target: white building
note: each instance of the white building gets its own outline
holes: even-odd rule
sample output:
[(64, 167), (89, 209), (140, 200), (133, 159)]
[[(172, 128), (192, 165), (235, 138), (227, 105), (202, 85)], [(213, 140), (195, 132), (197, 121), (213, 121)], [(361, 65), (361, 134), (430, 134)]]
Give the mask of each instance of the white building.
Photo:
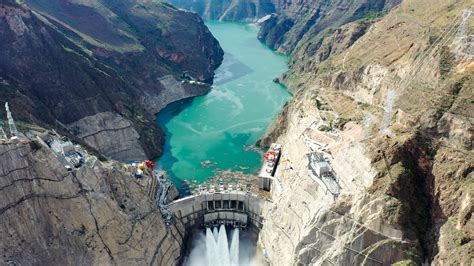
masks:
[(64, 142), (60, 144), (61, 151), (64, 155), (65, 154), (70, 151), (73, 151), (74, 150), (74, 146), (72, 142), (68, 141), (66, 142)]
[(329, 173), (330, 172), (330, 168), (328, 163), (325, 161), (320, 161), (315, 163), (315, 170), (316, 174), (320, 177), (325, 173)]

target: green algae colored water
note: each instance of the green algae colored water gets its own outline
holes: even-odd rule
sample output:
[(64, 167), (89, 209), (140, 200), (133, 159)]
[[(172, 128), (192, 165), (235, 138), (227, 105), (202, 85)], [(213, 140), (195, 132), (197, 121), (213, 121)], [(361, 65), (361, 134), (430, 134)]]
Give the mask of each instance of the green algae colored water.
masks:
[[(166, 142), (163, 156), (158, 160), (158, 165), (168, 171), (171, 178), (178, 188), (182, 188), (183, 180), (196, 180), (201, 183), (211, 176), (216, 169), (242, 171), (246, 173), (253, 173), (258, 171), (261, 163), (261, 154), (245, 148), (254, 144), (262, 135), (290, 97), (289, 93), (284, 87), (273, 82), (274, 78), (282, 74), (287, 68), (287, 58), (274, 52), (257, 39), (258, 28), (249, 24), (211, 21), (206, 23), (210, 30), (220, 43), (225, 52), (223, 64), (217, 69), (213, 89), (206, 95), (174, 103), (168, 106), (158, 114), (157, 121), (166, 133)], [(212, 166), (204, 166), (200, 163), (208, 160), (212, 162)]]

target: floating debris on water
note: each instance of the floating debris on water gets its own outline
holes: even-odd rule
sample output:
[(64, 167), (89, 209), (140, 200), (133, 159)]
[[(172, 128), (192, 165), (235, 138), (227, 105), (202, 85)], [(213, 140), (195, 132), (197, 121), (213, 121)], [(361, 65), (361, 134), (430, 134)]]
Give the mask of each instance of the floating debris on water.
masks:
[(209, 160), (205, 160), (205, 161), (200, 162), (201, 166), (208, 168), (214, 166), (215, 166), (219, 163), (215, 162), (213, 162)]
[[(254, 193), (258, 193), (258, 177), (255, 175), (247, 174), (242, 171), (234, 171), (231, 169), (221, 169), (217, 168), (213, 170), (214, 175), (208, 179), (205, 183), (199, 184), (193, 180), (191, 181), (189, 187), (192, 189), (193, 193), (218, 192), (224, 192), (232, 190), (233, 191), (240, 190)], [(242, 170), (247, 170), (246, 167), (238, 166)]]

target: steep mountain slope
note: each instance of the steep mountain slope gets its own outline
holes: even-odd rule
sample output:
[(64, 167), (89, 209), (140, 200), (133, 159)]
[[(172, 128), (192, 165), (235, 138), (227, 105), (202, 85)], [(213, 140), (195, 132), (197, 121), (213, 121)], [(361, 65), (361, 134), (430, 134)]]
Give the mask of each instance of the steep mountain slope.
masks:
[(194, 1), (184, 0), (169, 0), (168, 2), (178, 7), (193, 11), (200, 15), (203, 19), (214, 20), (237, 21), (255, 21), (267, 15), (274, 13), (276, 9), (277, 0), (198, 0)]
[[(154, 122), (154, 115), (170, 102), (207, 92), (216, 68), (222, 61), (223, 52), (200, 18), (192, 13), (179, 11), (169, 5), (154, 1), (62, 1), (29, 0), (20, 5), (12, 1), (3, 0), (0, 5), (0, 55), (0, 92), (3, 99), (8, 99), (17, 118), (31, 120), (57, 126), (68, 130), (105, 155), (120, 160), (140, 159), (157, 156), (161, 153), (162, 134)], [(184, 74), (202, 82), (198, 86), (179, 82)]]
[(134, 169), (116, 162), (102, 163), (96, 160), (75, 171), (68, 171), (49, 148), (37, 141), (2, 141), (0, 143), (0, 233), (1, 265), (163, 265), (171, 265), (176, 264), (181, 253), (183, 226), (178, 223), (166, 227), (159, 210), (148, 194), (153, 177), (147, 172), (142, 180), (137, 180), (132, 177)]
[[(474, 255), (473, 229), (474, 159), (472, 148), (474, 115), (473, 98), (473, 54), (469, 47), (470, 37), (462, 38), (462, 11), (472, 4), (464, 1), (424, 1), (406, 0), (383, 16), (370, 16), (342, 24), (332, 24), (319, 30), (320, 35), (307, 32), (299, 39), (293, 33), (301, 32), (298, 23), (290, 23), (283, 33), (278, 33), (278, 23), (262, 27), (263, 37), (281, 51), (291, 53), (290, 70), (279, 79), (295, 93), (294, 99), (287, 105), (266, 137), (259, 142), (262, 146), (274, 142), (282, 143), (286, 149), (277, 173), (278, 179), (272, 192), (275, 205), (269, 210), (261, 238), (272, 260), (287, 264), (347, 264), (384, 265), (401, 261), (407, 262), (458, 265), (471, 265)], [(315, 151), (324, 152), (336, 177), (332, 182), (311, 175), (310, 156)], [(311, 6), (300, 5), (295, 14), (281, 12), (272, 20), (281, 22), (290, 17), (305, 17), (298, 12)], [(474, 21), (472, 16), (466, 22), (464, 36), (472, 36)], [(267, 32), (274, 32), (276, 37), (269, 39)]]
[(280, 1), (277, 15), (274, 15), (268, 20), (263, 23), (259, 34), (259, 38), (282, 53), (289, 54), (297, 47), (300, 42), (305, 44), (305, 46), (298, 49), (303, 49), (308, 53), (317, 49), (322, 37), (342, 25), (365, 17), (378, 16), (385, 13), (398, 4), (401, 0), (385, 0), (381, 1), (371, 0), (344, 0), (332, 1), (310, 0), (308, 1)]

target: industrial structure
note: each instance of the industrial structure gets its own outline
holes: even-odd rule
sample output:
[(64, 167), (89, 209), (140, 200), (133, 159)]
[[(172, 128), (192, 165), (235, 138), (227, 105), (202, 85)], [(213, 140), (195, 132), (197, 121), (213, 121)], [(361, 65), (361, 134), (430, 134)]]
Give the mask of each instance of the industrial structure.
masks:
[(312, 152), (307, 155), (308, 161), (309, 174), (312, 178), (314, 180), (326, 188), (326, 190), (336, 197), (340, 194), (341, 188), (338, 181), (336, 176), (330, 166), (329, 162), (324, 158), (323, 153), (316, 152)]
[(264, 160), (259, 176), (260, 182), (259, 186), (261, 190), (270, 191), (271, 187), (281, 155), (281, 149), (282, 145), (280, 144), (273, 143), (268, 151), (264, 155)]
[(184, 224), (187, 229), (195, 226), (204, 227), (211, 227), (223, 224), (244, 228), (249, 225), (253, 225), (257, 228), (261, 228), (263, 224), (262, 212), (264, 205), (268, 201), (254, 194), (239, 190), (234, 191), (220, 192), (211, 192), (194, 195), (177, 200), (172, 202), (168, 207), (173, 213), (176, 219), (180, 220)]
[(86, 163), (87, 159), (85, 153), (79, 150), (79, 146), (75, 146), (71, 141), (66, 141), (61, 138), (59, 134), (58, 134), (53, 130), (51, 134), (49, 133), (45, 133), (40, 136), (38, 136), (38, 140), (51, 149), (58, 159), (64, 166), (67, 170), (71, 171), (75, 169), (79, 168)]
[(265, 205), (270, 203), (265, 195), (266, 191), (270, 191), (281, 155), (282, 145), (273, 143), (264, 155), (264, 162), (258, 178), (254, 179), (255, 186), (250, 186), (244, 183), (225, 183), (223, 179), (207, 182), (199, 187), (193, 195), (173, 201), (169, 204), (166, 204), (167, 194), (171, 183), (163, 173), (155, 172), (155, 175), (159, 181), (160, 185), (156, 197), (156, 201), (160, 208), (163, 217), (168, 225), (175, 220), (179, 220), (184, 224), (186, 228), (199, 227), (215, 227), (222, 224), (236, 227), (245, 228), (249, 225), (259, 229), (263, 226), (263, 217), (262, 212)]

